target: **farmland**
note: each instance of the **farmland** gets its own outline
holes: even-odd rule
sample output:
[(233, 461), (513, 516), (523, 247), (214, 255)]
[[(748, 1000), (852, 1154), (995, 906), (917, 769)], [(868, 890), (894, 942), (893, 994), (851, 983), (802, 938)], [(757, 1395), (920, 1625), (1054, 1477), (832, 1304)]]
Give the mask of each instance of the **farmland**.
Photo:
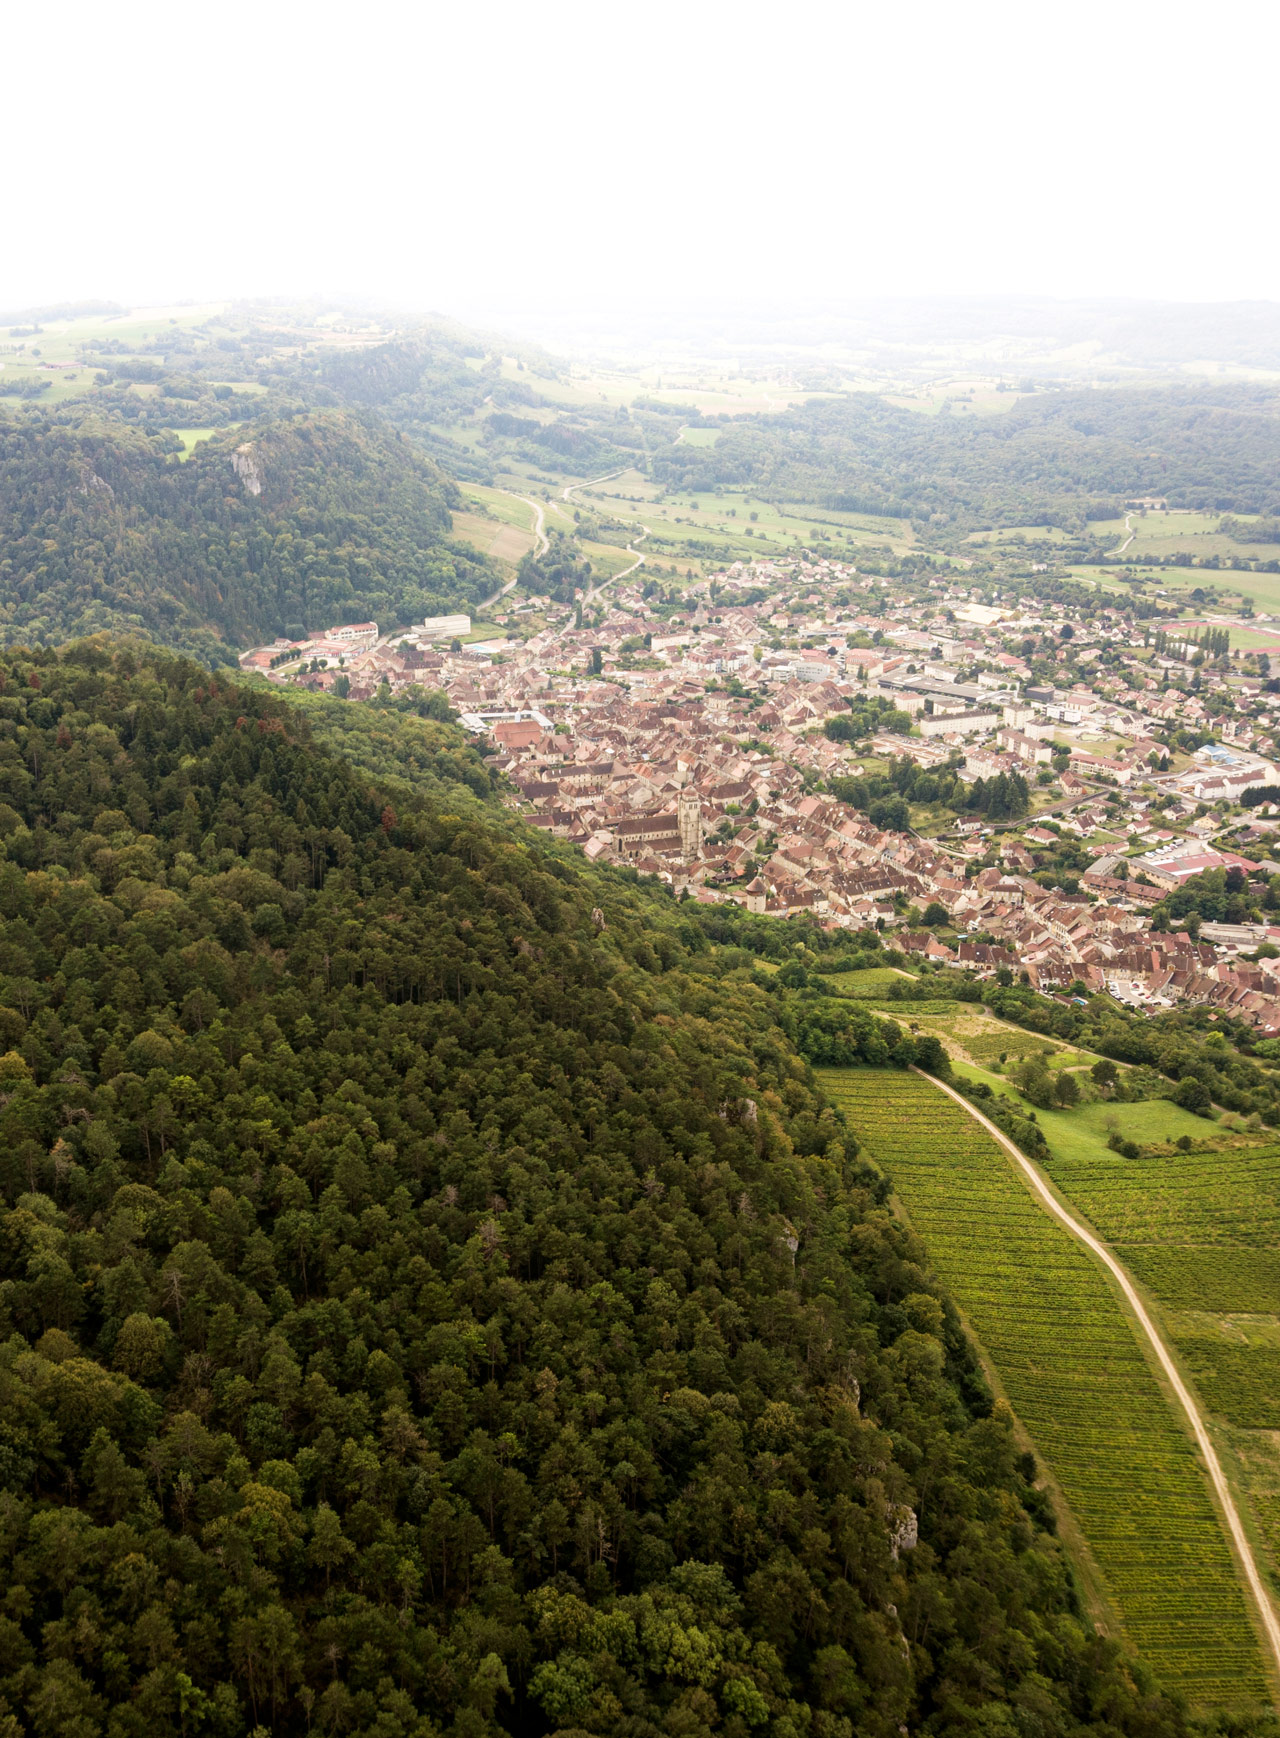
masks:
[(894, 985), (912, 981), (910, 974), (893, 967), (883, 966), (830, 974), (822, 978), (823, 985), (842, 997), (863, 1000), (874, 1000), (885, 997)]
[[(1042, 1114), (1040, 1120), (1054, 1155), (1046, 1166), (1058, 1188), (1114, 1244), (1117, 1255), (1156, 1301), (1161, 1327), (1230, 1450), (1226, 1463), (1276, 1574), (1280, 1567), (1280, 1407), (1280, 1149), (1272, 1140), (1230, 1134), (1199, 1119), (1186, 1119), (1199, 1138), (1192, 1152), (1171, 1150), (1130, 1160), (1106, 1150), (1098, 1137), (1105, 1106), (1093, 1105), (1071, 1113)], [(1164, 1124), (1177, 1112), (1163, 1104), (1118, 1106), (1125, 1132), (1142, 1141), (1134, 1113), (1157, 1113)], [(1153, 1126), (1146, 1139), (1168, 1133)]]
[(831, 1069), (820, 1074), (824, 1086), (872, 1155), (892, 1176), (899, 1197), (967, 1317), (1011, 1402), (1064, 1495), (1109, 1598), (1134, 1644), (1166, 1682), (1200, 1706), (1225, 1706), (1262, 1699), (1267, 1683), (1250, 1614), (1198, 1460), (1105, 1273), (1035, 1202), (1001, 1149), (964, 1111), (918, 1075)]
[[(1270, 1144), (1213, 1151), (1174, 1152), (1157, 1158), (1126, 1160), (1108, 1152), (1104, 1157), (1076, 1159), (1057, 1158), (1046, 1167), (1064, 1194), (1078, 1206), (1104, 1236), (1113, 1243), (1223, 1245), (1265, 1248), (1280, 1244), (1280, 1147)], [(1049, 1143), (1054, 1146), (1053, 1117), (1048, 1113), (1041, 1118)], [(1057, 1113), (1069, 1123), (1072, 1113)]]

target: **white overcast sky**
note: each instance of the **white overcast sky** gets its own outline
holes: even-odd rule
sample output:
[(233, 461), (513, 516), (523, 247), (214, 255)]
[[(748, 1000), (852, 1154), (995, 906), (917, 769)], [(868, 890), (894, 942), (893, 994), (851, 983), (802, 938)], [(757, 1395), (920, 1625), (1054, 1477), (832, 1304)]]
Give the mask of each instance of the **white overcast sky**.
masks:
[(131, 303), (234, 295), (355, 292), (460, 314), (530, 301), (602, 306), (767, 297), (1040, 293), (1195, 299), (1280, 298), (1280, 226), (1275, 219), (1277, 6), (1225, 0), (1210, 8), (1085, 0), (1057, 7), (989, 0), (818, 4), (813, 0), (608, 4), (295, 4), (234, 0), (198, 7), (123, 0), (114, 6), (71, 5), (15, 9), (5, 24), (4, 212), (0, 307), (100, 295)]

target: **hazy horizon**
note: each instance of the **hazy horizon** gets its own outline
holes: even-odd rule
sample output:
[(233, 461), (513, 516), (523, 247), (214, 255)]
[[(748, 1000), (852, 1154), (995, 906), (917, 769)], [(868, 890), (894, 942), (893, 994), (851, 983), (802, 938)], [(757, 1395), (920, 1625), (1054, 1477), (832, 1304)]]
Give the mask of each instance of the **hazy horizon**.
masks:
[(1220, 80), (1204, 38), (1154, 26), (1146, 8), (1078, 7), (1067, 38), (1054, 20), (1001, 1), (963, 14), (932, 4), (898, 19), (800, 7), (782, 30), (763, 8), (657, 6), (635, 21), (568, 4), (531, 14), (500, 3), (480, 34), (440, 12), (347, 14), (230, 4), (212, 34), (196, 19), (143, 0), (121, 17), (82, 10), (55, 46), (33, 14), (14, 21), (11, 66), (45, 68), (44, 78), (13, 79), (3, 127), (11, 161), (27, 167), (9, 187), (9, 254), (0, 273), (0, 304), (11, 307), (94, 295), (133, 304), (207, 297), (353, 293), (458, 315), (509, 300), (649, 307), (750, 298), (1041, 296), (1198, 302), (1280, 300), (1280, 240), (1266, 219), (1275, 16), (1228, 3), (1215, 39), (1249, 45)]

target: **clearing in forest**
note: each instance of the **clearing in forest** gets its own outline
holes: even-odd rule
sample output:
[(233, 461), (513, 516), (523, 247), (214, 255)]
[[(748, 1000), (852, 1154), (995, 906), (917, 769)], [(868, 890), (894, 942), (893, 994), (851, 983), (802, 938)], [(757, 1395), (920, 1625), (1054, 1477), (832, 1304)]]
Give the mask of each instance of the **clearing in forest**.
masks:
[(1103, 1268), (1036, 1201), (1003, 1150), (964, 1110), (922, 1077), (888, 1070), (819, 1070), (819, 1078), (872, 1157), (891, 1175), (895, 1190), (972, 1328), (1016, 1412), (1066, 1499), (1110, 1599), (1132, 1643), (1164, 1681), (1202, 1709), (1258, 1704), (1268, 1700), (1268, 1685), (1253, 1619), (1192, 1441), (1154, 1374), (1141, 1341)]

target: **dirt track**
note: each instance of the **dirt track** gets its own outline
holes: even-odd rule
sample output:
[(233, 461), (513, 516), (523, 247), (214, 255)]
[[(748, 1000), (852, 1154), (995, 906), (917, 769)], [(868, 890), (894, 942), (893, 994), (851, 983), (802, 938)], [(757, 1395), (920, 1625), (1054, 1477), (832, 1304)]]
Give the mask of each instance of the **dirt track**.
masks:
[(1197, 1404), (1180, 1376), (1169, 1351), (1146, 1310), (1127, 1272), (1102, 1242), (1062, 1206), (1053, 1195), (1035, 1165), (998, 1128), (957, 1091), (931, 1075), (923, 1076), (952, 1098), (990, 1134), (1012, 1158), (1044, 1208), (1103, 1263), (1120, 1286), (1154, 1352), (1190, 1424), (1226, 1519), (1236, 1554), (1254, 1600), (1278, 1673), (1280, 1669), (1280, 1623), (1261, 1577), (1237, 1509)]

